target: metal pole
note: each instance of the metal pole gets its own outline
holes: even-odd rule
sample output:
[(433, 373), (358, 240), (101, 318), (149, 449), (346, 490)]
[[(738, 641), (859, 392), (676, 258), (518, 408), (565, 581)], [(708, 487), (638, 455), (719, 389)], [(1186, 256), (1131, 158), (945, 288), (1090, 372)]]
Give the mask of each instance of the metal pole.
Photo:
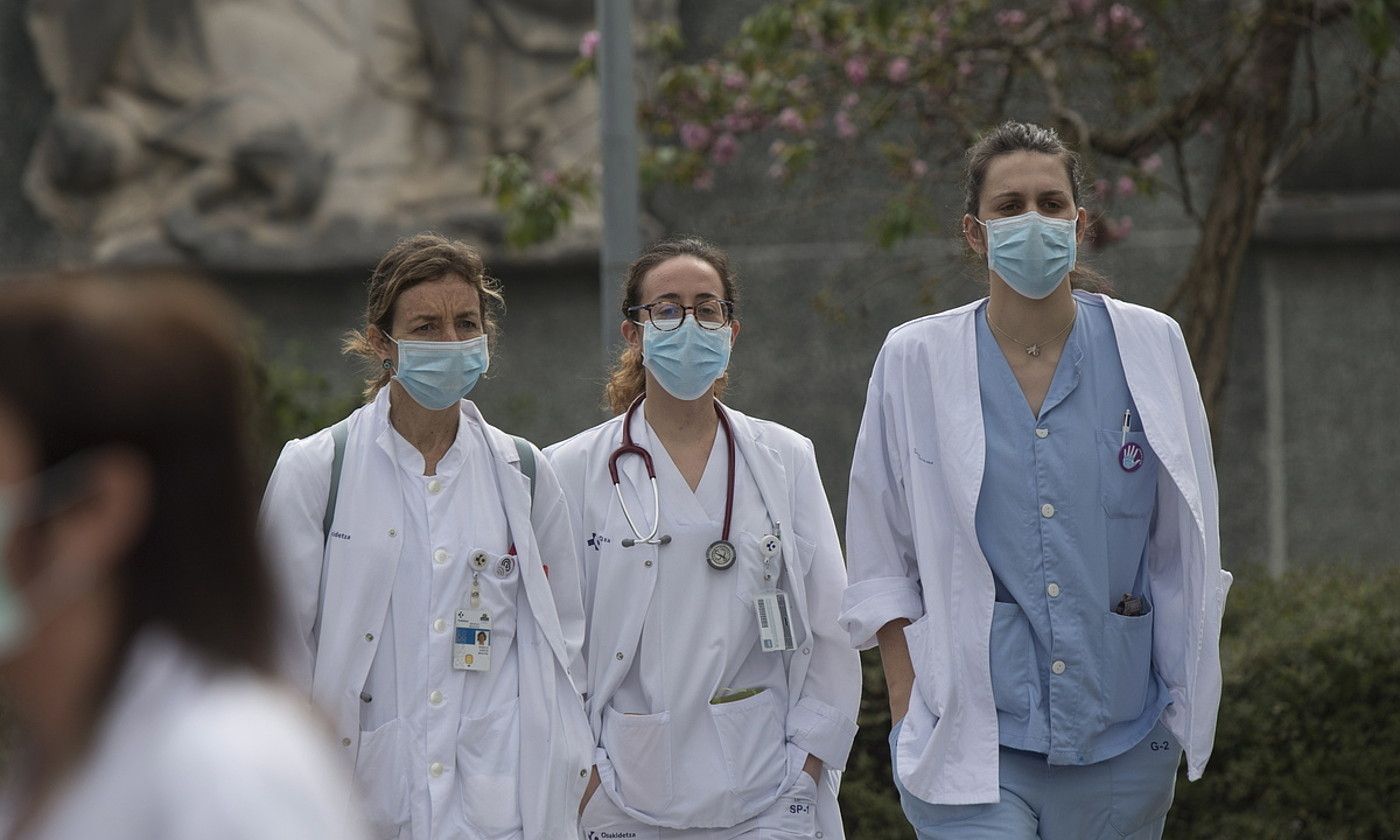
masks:
[(640, 251), (638, 150), (631, 22), (631, 0), (596, 0), (596, 13), (600, 39), (597, 55), (601, 102), (601, 140), (602, 160), (601, 199), (603, 227), (600, 254), (600, 323), (605, 366), (611, 366), (619, 343), (620, 303), (618, 290), (628, 266)]

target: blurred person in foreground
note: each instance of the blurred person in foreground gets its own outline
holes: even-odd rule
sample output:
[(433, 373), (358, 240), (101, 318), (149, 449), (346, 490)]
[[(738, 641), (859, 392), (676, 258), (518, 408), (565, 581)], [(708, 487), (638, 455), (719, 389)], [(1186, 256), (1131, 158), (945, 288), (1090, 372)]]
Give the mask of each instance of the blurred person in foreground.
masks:
[(19, 733), (0, 807), (0, 837), (126, 840), (269, 838), (355, 840), (364, 836), (349, 805), (350, 793), (303, 702), (268, 677), (274, 594), (254, 537), (256, 503), (244, 425), (251, 398), (233, 310), (215, 294), (196, 285), (166, 279), (123, 282), (95, 277), (49, 277), (0, 284), (0, 352), (12, 365), (0, 382), (0, 686)]

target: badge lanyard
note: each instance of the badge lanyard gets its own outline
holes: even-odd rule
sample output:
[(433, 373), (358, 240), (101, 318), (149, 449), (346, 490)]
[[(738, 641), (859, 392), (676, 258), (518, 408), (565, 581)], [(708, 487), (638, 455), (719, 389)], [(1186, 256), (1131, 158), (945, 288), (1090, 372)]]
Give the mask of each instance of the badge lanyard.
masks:
[(753, 600), (759, 631), (761, 648), (765, 652), (783, 652), (796, 648), (787, 594), (775, 585), (774, 557), (781, 558), (781, 524), (775, 526), (774, 533), (762, 537), (759, 542), (759, 550), (763, 560), (763, 587)]
[[(472, 583), (467, 606), (456, 611), (454, 640), (452, 652), (452, 666), (456, 670), (489, 672), (491, 663), (492, 629), (492, 618), (489, 610), (481, 605), (480, 575), (490, 564), (492, 556), (480, 548), (470, 554), (470, 563), (473, 569)], [(512, 543), (505, 555), (497, 559), (495, 572), (498, 578), (508, 578), (518, 564), (515, 548)]]

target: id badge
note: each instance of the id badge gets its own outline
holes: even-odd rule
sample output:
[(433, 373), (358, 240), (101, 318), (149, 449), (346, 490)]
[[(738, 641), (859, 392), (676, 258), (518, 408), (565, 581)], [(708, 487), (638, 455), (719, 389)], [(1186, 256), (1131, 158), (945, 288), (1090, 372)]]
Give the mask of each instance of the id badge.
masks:
[(474, 671), (489, 671), (491, 652), (491, 618), (488, 611), (475, 609), (459, 609), (456, 613), (452, 666), (455, 670)]
[(781, 652), (796, 648), (790, 615), (787, 594), (781, 590), (771, 590), (755, 595), (754, 604), (759, 630), (761, 647), (764, 652)]

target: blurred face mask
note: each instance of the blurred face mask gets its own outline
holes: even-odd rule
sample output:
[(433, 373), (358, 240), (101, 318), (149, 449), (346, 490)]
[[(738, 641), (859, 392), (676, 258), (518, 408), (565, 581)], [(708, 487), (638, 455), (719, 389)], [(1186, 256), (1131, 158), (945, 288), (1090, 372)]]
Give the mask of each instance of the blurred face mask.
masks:
[(1029, 299), (1039, 300), (1049, 296), (1076, 265), (1076, 220), (1052, 218), (1030, 211), (1017, 216), (994, 219), (989, 222), (978, 221), (986, 230), (988, 265), (1017, 293)]
[(388, 339), (398, 345), (399, 357), (394, 376), (414, 400), (428, 410), (441, 410), (454, 405), (474, 388), (480, 378), (489, 368), (489, 354), (486, 335), (462, 341), (421, 341)]
[(726, 370), (730, 355), (733, 331), (730, 326), (714, 330), (704, 329), (692, 318), (685, 318), (677, 329), (659, 330), (652, 321), (645, 324), (643, 335), (643, 362), (663, 388), (678, 400), (692, 400), (702, 397)]

